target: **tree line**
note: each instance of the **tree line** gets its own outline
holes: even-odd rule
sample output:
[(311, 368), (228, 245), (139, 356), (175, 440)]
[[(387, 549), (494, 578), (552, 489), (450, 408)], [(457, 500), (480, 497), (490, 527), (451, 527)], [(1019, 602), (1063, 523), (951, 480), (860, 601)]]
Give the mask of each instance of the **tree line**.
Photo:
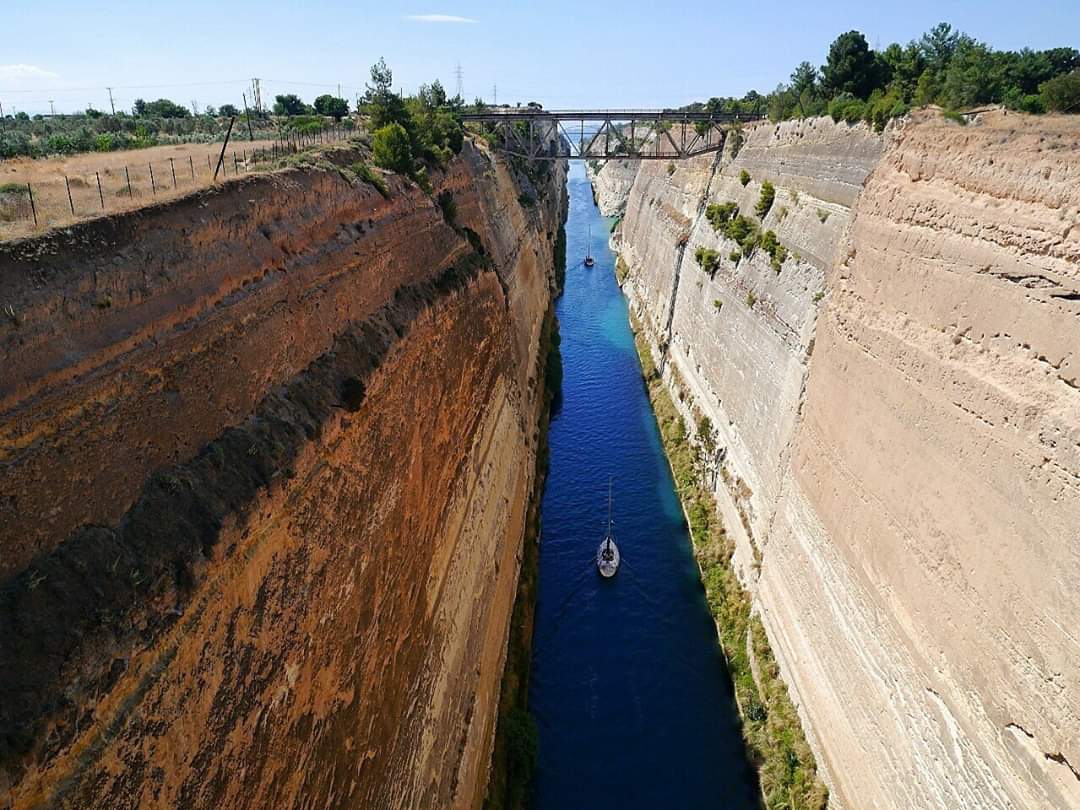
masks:
[[(226, 103), (216, 108), (208, 104), (197, 115), (193, 110), (165, 98), (154, 100), (136, 99), (130, 112), (120, 111), (112, 114), (89, 107), (82, 113), (52, 116), (30, 115), (24, 112), (9, 114), (0, 119), (0, 159), (23, 156), (28, 157), (137, 149), (168, 143), (195, 142), (213, 142), (223, 138), (229, 118), (236, 117), (243, 121), (245, 134), (249, 123), (253, 132), (262, 137), (274, 137), (280, 129), (314, 131), (324, 129), (328, 118), (340, 122), (349, 115), (349, 103), (344, 99), (328, 95), (318, 96), (310, 106), (292, 94), (277, 96), (273, 107), (274, 119), (249, 110), (247, 115), (235, 105)], [(353, 122), (345, 119), (343, 126), (351, 129)]]
[(830, 46), (825, 63), (819, 68), (805, 61), (798, 65), (787, 80), (766, 96), (752, 90), (741, 98), (712, 98), (694, 107), (715, 112), (743, 112), (766, 113), (774, 121), (828, 114), (838, 121), (867, 121), (880, 130), (890, 118), (905, 114), (912, 107), (934, 104), (953, 112), (988, 104), (1001, 104), (1007, 108), (1037, 114), (1049, 112), (1080, 113), (1080, 51), (1069, 46), (1042, 50), (1000, 51), (943, 22), (906, 45), (894, 43), (879, 51), (870, 48), (863, 33), (853, 30), (839, 35)]

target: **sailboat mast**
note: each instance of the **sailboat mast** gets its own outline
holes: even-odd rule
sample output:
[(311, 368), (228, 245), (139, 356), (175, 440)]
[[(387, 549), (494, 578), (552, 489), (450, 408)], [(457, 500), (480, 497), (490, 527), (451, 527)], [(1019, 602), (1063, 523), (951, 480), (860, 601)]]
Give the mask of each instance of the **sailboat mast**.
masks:
[(608, 531), (609, 538), (610, 536), (612, 528), (612, 489), (613, 483), (611, 478), (609, 476), (609, 508)]

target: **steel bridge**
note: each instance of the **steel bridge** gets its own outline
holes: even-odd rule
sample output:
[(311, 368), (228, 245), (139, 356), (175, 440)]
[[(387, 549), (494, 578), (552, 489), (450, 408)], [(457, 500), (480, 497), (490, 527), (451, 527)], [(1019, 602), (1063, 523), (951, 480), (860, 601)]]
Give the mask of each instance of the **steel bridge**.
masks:
[(723, 147), (727, 131), (744, 123), (763, 119), (765, 115), (745, 113), (716, 113), (667, 109), (640, 110), (624, 109), (602, 110), (547, 110), (534, 106), (520, 108), (492, 108), (462, 115), (464, 122), (479, 125), (481, 131), (496, 135), (507, 154), (531, 160), (606, 160), (617, 159), (640, 160), (678, 160), (718, 151)]

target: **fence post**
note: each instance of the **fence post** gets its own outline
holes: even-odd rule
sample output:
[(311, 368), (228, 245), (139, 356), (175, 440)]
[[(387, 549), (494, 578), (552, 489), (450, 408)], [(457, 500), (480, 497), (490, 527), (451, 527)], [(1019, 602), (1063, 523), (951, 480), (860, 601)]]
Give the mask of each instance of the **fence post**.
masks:
[(235, 150), (233, 154), (234, 168), (234, 175), (238, 174), (239, 173), (238, 168), (238, 162), (237, 157), (235, 152)]
[(191, 178), (194, 182), (195, 176), (193, 164), (193, 158), (189, 154), (189, 165), (191, 174)]
[(174, 187), (174, 191), (177, 187), (176, 176), (175, 169), (174, 158), (170, 157), (169, 159)]
[(208, 171), (212, 173), (213, 169), (210, 156), (208, 153), (207, 155)]
[(152, 189), (155, 196), (156, 194), (156, 184), (152, 167), (152, 163), (148, 163), (150, 177), (152, 185)]
[(102, 212), (105, 209), (102, 189), (99, 172), (95, 172), (99, 194)]
[(217, 166), (214, 171), (214, 175), (213, 180), (216, 182), (218, 171), (223, 168), (224, 158), (225, 153), (236, 118), (236, 116), (231, 116), (229, 126), (220, 152)]
[(71, 213), (74, 217), (74, 213), (75, 215), (69, 180), (65, 174), (65, 183), (69, 200), (69, 205)]
[(133, 198), (133, 193), (128, 166), (125, 165), (125, 175), (128, 189), (129, 193), (129, 198)]
[(36, 207), (30, 183), (28, 181), (27, 185), (27, 189), (31, 206), (33, 218), (34, 219), (35, 229), (38, 225), (38, 220), (36, 212)]

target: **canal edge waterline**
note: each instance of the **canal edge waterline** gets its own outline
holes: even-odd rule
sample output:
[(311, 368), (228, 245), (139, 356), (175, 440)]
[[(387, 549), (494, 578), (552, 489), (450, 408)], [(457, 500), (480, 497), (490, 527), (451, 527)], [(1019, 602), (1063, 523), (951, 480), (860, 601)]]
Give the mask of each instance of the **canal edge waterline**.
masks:
[[(808, 741), (797, 710), (781, 677), (760, 618), (754, 612), (751, 598), (730, 563), (732, 551), (712, 492), (688, 504), (692, 494), (685, 490), (702, 488), (695, 469), (692, 487), (684, 487), (672, 456), (681, 450), (693, 452), (685, 424), (655, 363), (647, 328), (636, 317), (623, 284), (633, 271), (616, 250), (615, 278), (628, 304), (628, 315), (641, 374), (681, 510), (691, 539), (693, 556), (732, 685), (742, 733), (749, 761), (754, 765), (763, 806), (772, 807), (776, 801), (808, 810), (827, 810), (830, 794), (818, 771), (815, 755)], [(668, 409), (684, 425), (681, 445), (670, 438), (659, 415)], [(690, 511), (697, 505), (707, 513), (706, 542), (701, 543)], [(725, 627), (723, 607), (735, 608), (742, 623), (736, 627)], [(792, 731), (789, 745), (779, 746), (770, 731)], [(747, 700), (747, 677), (758, 699)], [(778, 730), (767, 721), (772, 715), (779, 715)], [(724, 605), (724, 594), (734, 589), (734, 599)], [(789, 753), (794, 753), (799, 765), (793, 766)], [(744, 643), (733, 643), (732, 635), (743, 638)], [(620, 279), (619, 266), (626, 268)], [(758, 674), (766, 682), (760, 685)]]

